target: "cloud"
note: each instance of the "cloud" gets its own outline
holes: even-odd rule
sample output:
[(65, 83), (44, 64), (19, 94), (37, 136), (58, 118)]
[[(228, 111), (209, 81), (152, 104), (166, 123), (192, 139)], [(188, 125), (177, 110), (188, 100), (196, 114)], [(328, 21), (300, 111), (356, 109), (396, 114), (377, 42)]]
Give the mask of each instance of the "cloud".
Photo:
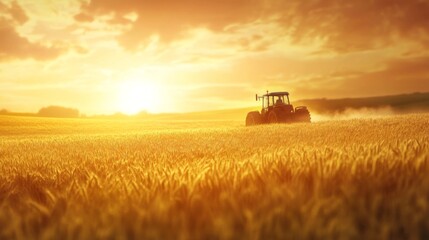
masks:
[(429, 57), (418, 57), (416, 58), (406, 58), (394, 59), (387, 62), (385, 68), (377, 71), (370, 72), (350, 78), (344, 86), (350, 89), (361, 89), (365, 92), (369, 92), (372, 94), (376, 94), (382, 92), (386, 94), (403, 92), (424, 91), (429, 91)]
[(27, 22), (28, 21), (28, 17), (25, 12), (21, 7), (16, 1), (13, 1), (9, 6), (5, 4), (0, 2), (0, 16), (4, 17), (2, 18), (7, 18), (19, 24), (23, 24)]
[(84, 13), (80, 13), (76, 15), (75, 14), (74, 18), (76, 21), (81, 22), (91, 22), (95, 19), (92, 16)]
[[(112, 15), (111, 22), (116, 24), (129, 13), (136, 13), (138, 17), (132, 24), (131, 29), (122, 35), (118, 40), (127, 48), (134, 49), (146, 41), (151, 35), (158, 35), (162, 41), (167, 42), (182, 38), (185, 31), (191, 28), (205, 27), (213, 31), (221, 31), (226, 27), (232, 24), (245, 23), (258, 20), (259, 8), (262, 3), (256, 0), (228, 0), (208, 1), (190, 0), (178, 1), (172, 0), (150, 1), (140, 1), (126, 0), (122, 1), (110, 0), (93, 0), (88, 3), (82, 3), (82, 13), (88, 14), (95, 17)], [(129, 21), (124, 22), (129, 23)]]
[(57, 47), (47, 47), (36, 43), (32, 43), (25, 38), (20, 36), (13, 28), (4, 23), (4, 21), (0, 20), (0, 25), (3, 25), (0, 29), (0, 36), (2, 36), (0, 39), (0, 61), (15, 59), (23, 59), (32, 58), (38, 60), (46, 60), (53, 59), (59, 56), (64, 51), (63, 48)]
[(383, 67), (378, 70), (354, 71), (343, 71), (327, 74), (301, 81), (296, 84), (296, 91), (300, 94), (310, 96), (340, 97), (355, 96), (370, 96), (396, 94), (407, 92), (424, 92), (429, 91), (429, 57), (417, 57), (413, 58), (404, 58), (392, 59), (385, 62)]
[(15, 59), (25, 59), (30, 58), (38, 60), (47, 60), (55, 58), (65, 51), (64, 47), (46, 46), (39, 43), (35, 43), (31, 42), (26, 38), (22, 36), (17, 32), (16, 27), (28, 22), (28, 18), (23, 9), (19, 6), (17, 2), (12, 2), (10, 6), (0, 3), (0, 61), (3, 61)]
[[(97, 17), (111, 15), (111, 23), (117, 24), (121, 22), (133, 25), (119, 39), (123, 46), (129, 49), (135, 49), (140, 45), (146, 43), (148, 38), (153, 35), (158, 35), (163, 42), (170, 42), (184, 37), (183, 32), (190, 28), (204, 27), (215, 32), (225, 32), (227, 28), (233, 26), (237, 30), (242, 25), (260, 22), (271, 23), (275, 22), (282, 30), (277, 34), (290, 37), (297, 44), (304, 44), (314, 41), (320, 41), (324, 49), (337, 52), (343, 52), (362, 51), (394, 45), (403, 40), (419, 43), (423, 46), (429, 46), (429, 25), (426, 20), (429, 15), (429, 2), (420, 0), (377, 0), (346, 1), (340, 0), (318, 0), (308, 1), (292, 0), (288, 1), (280, 0), (267, 1), (261, 0), (225, 0), (211, 1), (189, 0), (180, 1), (172, 0), (151, 1), (115, 0), (93, 0), (82, 4), (81, 11), (76, 18), (87, 16)], [(124, 21), (124, 16), (131, 13), (136, 13), (138, 17), (135, 22)], [(242, 44), (247, 47), (247, 42), (243, 39)], [(262, 45), (259, 50), (266, 49)]]
[(413, 0), (406, 1), (398, 0), (381, 0), (375, 1), (369, 0), (353, 1), (331, 0), (315, 0), (313, 1), (277, 1), (278, 9), (284, 9), (284, 12), (279, 12), (279, 22), (285, 26), (286, 33), (292, 37), (296, 42), (304, 42), (308, 39), (313, 39), (317, 38), (324, 41), (324, 47), (339, 52), (358, 51), (379, 48), (394, 44), (401, 40), (414, 41), (418, 42), (425, 46), (429, 46), (429, 24), (427, 24), (427, 16), (429, 16), (429, 1)]

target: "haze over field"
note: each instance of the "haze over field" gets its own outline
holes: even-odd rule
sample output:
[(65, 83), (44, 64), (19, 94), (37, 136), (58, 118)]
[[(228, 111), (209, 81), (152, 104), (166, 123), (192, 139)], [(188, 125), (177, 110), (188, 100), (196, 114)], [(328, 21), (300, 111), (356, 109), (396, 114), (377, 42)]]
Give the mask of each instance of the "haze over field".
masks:
[(264, 0), (181, 1), (167, 0), (157, 1), (75, 0), (40, 1), (24, 0), (1, 0), (0, 5), (0, 108), (23, 112), (35, 112), (44, 106), (57, 105), (75, 108), (86, 114), (111, 114), (117, 112), (132, 114), (145, 110), (151, 112), (184, 112), (246, 107), (251, 106), (254, 93), (262, 93), (266, 90), (289, 90), (295, 99), (358, 97), (429, 91), (429, 26), (426, 21), (429, 14), (429, 2), (417, 0), (369, 1), (350, 1), (332, 0), (300, 1)]

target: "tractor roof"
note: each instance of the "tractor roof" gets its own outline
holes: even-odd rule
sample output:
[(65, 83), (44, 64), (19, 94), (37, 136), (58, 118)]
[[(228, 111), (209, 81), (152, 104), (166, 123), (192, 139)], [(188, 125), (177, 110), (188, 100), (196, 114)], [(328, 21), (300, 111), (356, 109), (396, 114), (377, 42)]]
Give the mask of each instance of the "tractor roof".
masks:
[(272, 92), (264, 95), (265, 96), (276, 96), (289, 95), (289, 93), (287, 92)]

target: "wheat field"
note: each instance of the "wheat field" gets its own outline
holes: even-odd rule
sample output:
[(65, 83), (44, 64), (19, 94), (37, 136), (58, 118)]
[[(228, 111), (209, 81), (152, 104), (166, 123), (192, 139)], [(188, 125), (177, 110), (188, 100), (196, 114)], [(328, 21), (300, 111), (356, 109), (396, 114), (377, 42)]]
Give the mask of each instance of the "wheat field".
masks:
[(163, 121), (31, 118), (19, 117), (0, 117), (0, 239), (413, 239), (429, 239), (429, 113), (372, 119), (336, 120), (305, 124), (277, 125), (245, 127), (242, 121)]

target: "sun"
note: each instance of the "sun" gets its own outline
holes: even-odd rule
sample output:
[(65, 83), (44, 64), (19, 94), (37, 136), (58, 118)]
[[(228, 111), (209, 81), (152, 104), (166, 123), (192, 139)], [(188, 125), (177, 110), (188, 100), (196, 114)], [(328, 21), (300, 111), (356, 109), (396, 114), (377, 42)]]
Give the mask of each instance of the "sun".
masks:
[(118, 86), (117, 107), (120, 112), (130, 115), (136, 114), (143, 111), (152, 112), (157, 112), (159, 107), (159, 101), (156, 99), (162, 99), (159, 95), (159, 89), (156, 84), (147, 81), (131, 80), (121, 82)]

